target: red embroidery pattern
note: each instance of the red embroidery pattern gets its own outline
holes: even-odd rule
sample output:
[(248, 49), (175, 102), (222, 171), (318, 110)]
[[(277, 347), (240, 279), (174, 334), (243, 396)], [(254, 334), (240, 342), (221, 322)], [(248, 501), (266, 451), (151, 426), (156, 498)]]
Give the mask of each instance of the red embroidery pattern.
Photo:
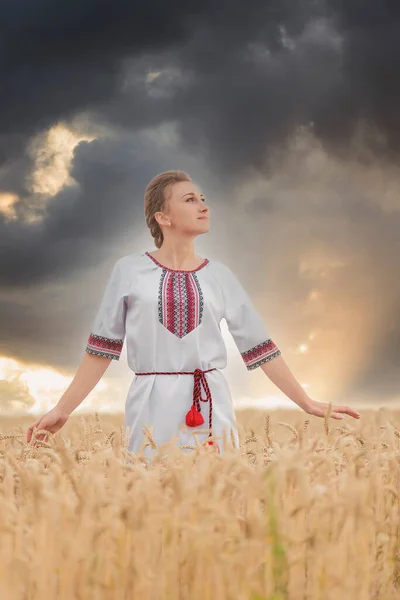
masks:
[(206, 257), (203, 262), (196, 268), (192, 270), (183, 270), (171, 269), (163, 265), (154, 257), (148, 252), (145, 252), (145, 256), (146, 255), (156, 264), (161, 268), (165, 270), (177, 273), (193, 273), (198, 271), (207, 265), (209, 261)]
[(252, 370), (258, 367), (262, 364), (276, 357), (281, 354), (281, 352), (274, 342), (270, 338), (264, 342), (241, 354), (244, 361), (248, 370)]
[(182, 338), (199, 326), (202, 320), (203, 310), (203, 294), (196, 273), (210, 262), (207, 258), (196, 268), (192, 270), (181, 270), (171, 269), (166, 267), (157, 261), (148, 251), (144, 253), (158, 266), (162, 269), (159, 286), (158, 309), (159, 321), (163, 325), (172, 333), (178, 337)]
[(101, 336), (91, 333), (89, 336), (87, 344), (85, 351), (91, 354), (95, 354), (96, 355), (114, 359), (115, 360), (119, 360), (123, 345), (123, 339), (113, 339)]
[(203, 308), (203, 294), (197, 277), (194, 272), (171, 271), (164, 268), (160, 279), (158, 305), (159, 320), (168, 330), (179, 338), (183, 337), (195, 329), (202, 322)]

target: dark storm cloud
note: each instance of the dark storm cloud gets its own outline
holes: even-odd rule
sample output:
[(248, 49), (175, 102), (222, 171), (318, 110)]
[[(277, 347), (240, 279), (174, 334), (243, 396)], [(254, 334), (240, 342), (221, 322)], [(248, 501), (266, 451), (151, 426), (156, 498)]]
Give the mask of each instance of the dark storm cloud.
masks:
[(354, 2), (341, 3), (333, 1), (325, 3), (325, 9), (315, 10), (315, 4), (304, 2), (287, 4), (281, 6), (275, 20), (259, 5), (259, 18), (245, 34), (228, 39), (230, 24), (221, 37), (221, 28), (213, 22), (198, 28), (184, 53), (179, 56), (183, 67), (191, 73), (190, 84), (178, 90), (175, 105), (184, 138), (201, 141), (220, 165), (230, 172), (245, 171), (249, 165), (265, 170), (265, 157), (289, 139), (298, 126), (312, 123), (314, 131), (330, 151), (345, 155), (361, 119), (373, 129), (366, 141), (376, 153), (397, 158), (400, 147), (400, 114), (398, 110), (400, 95), (400, 8), (377, 2), (358, 3)]
[(343, 83), (330, 104), (326, 104), (320, 115), (318, 132), (334, 141), (337, 136), (345, 137), (352, 129), (355, 118), (362, 116), (376, 125), (387, 138), (387, 150), (392, 154), (397, 156), (400, 148), (400, 116), (397, 108), (400, 96), (400, 6), (397, 2), (368, 0), (364, 2), (343, 2), (339, 0), (330, 0), (328, 4), (329, 12), (333, 17), (337, 28), (343, 38)]
[(0, 6), (0, 160), (11, 159), (22, 149), (22, 141), (61, 118), (66, 119), (75, 113), (111, 99), (118, 89), (120, 61), (126, 56), (136, 55), (181, 43), (190, 35), (190, 20), (201, 10), (207, 10), (207, 2), (198, 3), (191, 0), (184, 2), (133, 3), (125, 0), (114, 2), (77, 1), (53, 3), (48, 0), (39, 0), (34, 3), (23, 0), (4, 0)]
[[(173, 2), (133, 3), (125, 1), (98, 3), (93, 1), (57, 3), (57, 11), (50, 1), (34, 2), (10, 0), (2, 3), (0, 25), (0, 76), (2, 83), (0, 94), (0, 159), (7, 157), (8, 135), (28, 136), (58, 120), (89, 109), (97, 110), (104, 118), (136, 128), (170, 119), (177, 119), (184, 141), (206, 147), (221, 168), (231, 169), (249, 165), (263, 167), (266, 151), (285, 141), (299, 124), (313, 122), (317, 133), (333, 149), (344, 149), (360, 117), (378, 126), (387, 138), (387, 150), (395, 154), (399, 148), (399, 119), (397, 107), (400, 97), (399, 69), (400, 61), (399, 8), (392, 3), (327, 0), (321, 3), (304, 0), (293, 2), (251, 0), (244, 6), (242, 2)], [(132, 70), (145, 66), (154, 68), (178, 67), (183, 78), (175, 82), (161, 78), (153, 87), (162, 86), (165, 93), (149, 96), (140, 76), (127, 88), (123, 67), (127, 59), (133, 60)], [(8, 158), (22, 149), (20, 143), (8, 149)]]
[[(0, 285), (17, 287), (35, 285), (50, 279), (67, 276), (72, 270), (98, 263), (110, 248), (111, 244), (125, 236), (132, 238), (139, 231), (144, 229), (143, 197), (145, 188), (154, 173), (173, 167), (170, 162), (178, 161), (181, 166), (191, 168), (192, 164), (191, 158), (177, 151), (166, 158), (161, 143), (155, 144), (138, 133), (134, 138), (121, 136), (117, 139), (101, 139), (90, 142), (81, 142), (75, 150), (75, 156), (71, 173), (78, 185), (64, 188), (43, 208), (41, 218), (33, 222), (19, 220), (7, 221), (0, 212)], [(24, 205), (21, 209), (21, 218), (27, 209)]]

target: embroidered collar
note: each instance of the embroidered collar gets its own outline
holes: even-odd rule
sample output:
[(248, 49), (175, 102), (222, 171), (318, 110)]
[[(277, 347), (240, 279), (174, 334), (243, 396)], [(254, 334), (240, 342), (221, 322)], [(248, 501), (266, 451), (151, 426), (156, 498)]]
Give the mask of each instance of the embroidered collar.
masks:
[(186, 270), (174, 269), (167, 267), (159, 262), (159, 261), (148, 252), (143, 253), (147, 256), (156, 264), (161, 268), (168, 271), (178, 273), (191, 273), (199, 271), (201, 269), (208, 264), (209, 261), (206, 257), (204, 260), (197, 268), (190, 270)]

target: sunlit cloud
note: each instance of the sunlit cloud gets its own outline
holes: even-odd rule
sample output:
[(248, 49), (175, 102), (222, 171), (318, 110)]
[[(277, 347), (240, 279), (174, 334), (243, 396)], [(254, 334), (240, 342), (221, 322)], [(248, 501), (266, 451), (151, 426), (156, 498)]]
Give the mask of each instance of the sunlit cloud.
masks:
[(15, 206), (16, 203), (19, 199), (18, 195), (13, 193), (4, 192), (0, 194), (0, 212), (4, 217), (5, 221), (10, 221), (16, 219), (16, 215)]
[(56, 195), (64, 186), (76, 183), (69, 173), (75, 147), (82, 141), (91, 141), (96, 138), (89, 135), (79, 134), (71, 130), (63, 123), (59, 123), (44, 134), (41, 134), (33, 139), (28, 148), (28, 153), (34, 158), (35, 164), (35, 168), (29, 178), (29, 187), (32, 192), (52, 196)]
[(154, 72), (150, 71), (147, 75), (145, 80), (147, 85), (151, 83), (161, 75), (161, 71)]
[[(15, 414), (19, 412), (23, 413), (42, 414), (54, 407), (71, 382), (73, 377), (62, 374), (51, 368), (31, 364), (27, 365), (6, 357), (0, 357), (0, 405), (2, 414), (10, 413)], [(104, 380), (100, 380), (88, 397), (89, 401), (75, 410), (90, 410), (94, 407), (98, 410), (109, 410), (111, 406), (104, 402), (104, 396), (111, 395), (108, 383)]]
[[(307, 277), (315, 277), (326, 278), (332, 275), (335, 270), (342, 268), (346, 266), (346, 261), (331, 257), (332, 250), (323, 250), (325, 249), (320, 247), (318, 248), (311, 248), (299, 259), (299, 271), (302, 276)], [(316, 299), (322, 295), (318, 290), (312, 290), (313, 295), (311, 299)]]

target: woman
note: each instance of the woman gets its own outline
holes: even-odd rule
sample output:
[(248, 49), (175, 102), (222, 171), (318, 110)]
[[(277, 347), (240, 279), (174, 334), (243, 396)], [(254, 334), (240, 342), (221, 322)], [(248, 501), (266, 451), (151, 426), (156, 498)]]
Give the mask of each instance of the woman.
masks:
[[(179, 445), (194, 445), (198, 442), (211, 444), (221, 454), (224, 449), (224, 439), (230, 439), (232, 430), (238, 448), (239, 442), (236, 421), (227, 381), (220, 369), (226, 368), (227, 358), (226, 348), (220, 329), (220, 321), (224, 317), (248, 371), (260, 367), (276, 386), (307, 413), (324, 417), (329, 405), (311, 399), (292, 374), (247, 294), (231, 270), (221, 262), (196, 256), (194, 252), (194, 241), (196, 237), (209, 231), (209, 209), (204, 197), (188, 175), (181, 171), (168, 171), (155, 176), (147, 186), (144, 201), (146, 222), (157, 248), (155, 252), (132, 253), (117, 260), (111, 274), (89, 336), (85, 354), (74, 379), (55, 407), (29, 427), (26, 439), (30, 441), (34, 426), (54, 433), (62, 427), (74, 409), (79, 405), (98, 382), (113, 359), (118, 361), (126, 338), (128, 366), (135, 373), (125, 402), (125, 427), (130, 427), (129, 450), (136, 453), (142, 448), (144, 426), (152, 427), (157, 448), (174, 437)], [(361, 415), (349, 407), (333, 405), (330, 416), (338, 420), (345, 414), (358, 419)]]

